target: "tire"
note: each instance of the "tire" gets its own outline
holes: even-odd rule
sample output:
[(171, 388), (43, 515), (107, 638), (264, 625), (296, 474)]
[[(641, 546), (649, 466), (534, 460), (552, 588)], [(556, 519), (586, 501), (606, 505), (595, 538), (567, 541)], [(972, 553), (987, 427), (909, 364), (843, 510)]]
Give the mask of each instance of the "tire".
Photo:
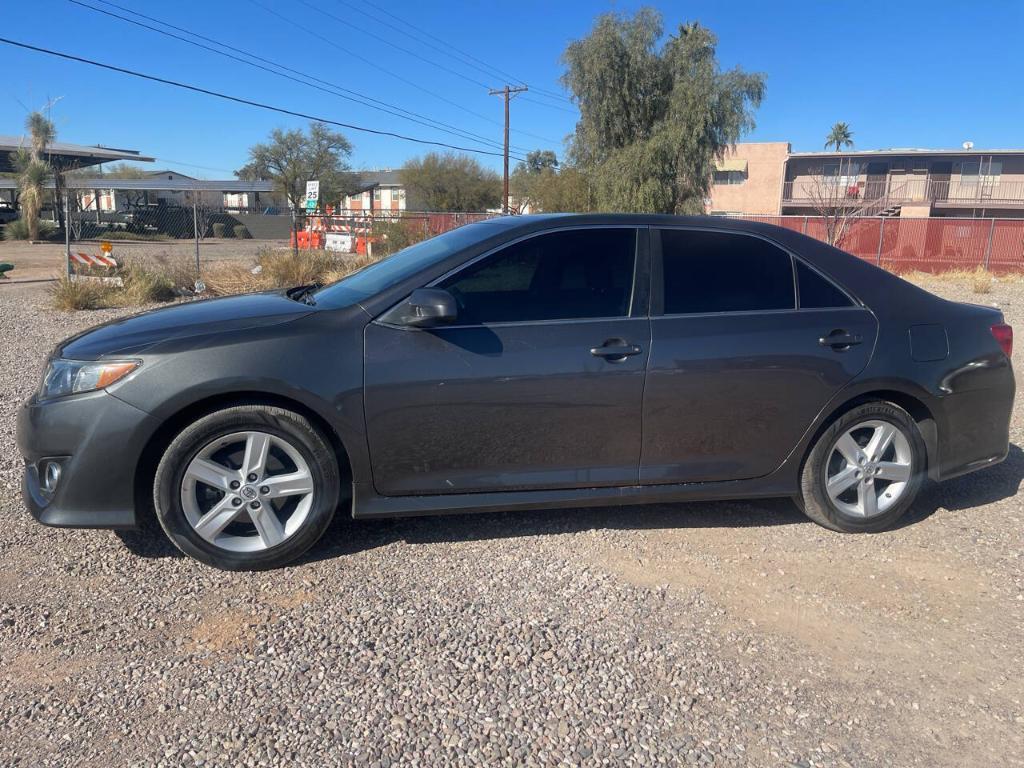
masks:
[[(925, 480), (927, 459), (924, 441), (914, 420), (905, 410), (890, 402), (872, 401), (858, 406), (843, 414), (820, 435), (808, 455), (801, 472), (801, 491), (797, 504), (811, 520), (833, 531), (853, 533), (878, 532), (890, 528), (912, 505)], [(869, 455), (872, 448), (885, 444), (881, 456)], [(885, 443), (890, 428), (894, 428), (891, 439)]]
[(260, 570), (279, 567), (299, 557), (320, 539), (333, 517), (341, 492), (337, 459), (328, 441), (305, 417), (282, 408), (259, 405), (241, 405), (207, 414), (182, 430), (169, 444), (156, 470), (153, 493), (157, 520), (173, 544), (185, 554), (215, 568), (226, 570)]

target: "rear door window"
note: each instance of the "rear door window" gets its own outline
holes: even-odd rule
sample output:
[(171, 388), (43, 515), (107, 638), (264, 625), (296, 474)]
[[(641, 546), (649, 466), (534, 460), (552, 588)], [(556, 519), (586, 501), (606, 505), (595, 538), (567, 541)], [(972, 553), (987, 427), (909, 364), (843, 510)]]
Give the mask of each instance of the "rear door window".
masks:
[(809, 309), (834, 308), (850, 307), (854, 305), (847, 295), (825, 278), (801, 262), (796, 260), (796, 271), (798, 283), (799, 307)]
[(663, 313), (667, 315), (781, 310), (794, 309), (796, 305), (792, 260), (787, 252), (762, 239), (744, 234), (698, 230), (661, 230), (663, 289)]

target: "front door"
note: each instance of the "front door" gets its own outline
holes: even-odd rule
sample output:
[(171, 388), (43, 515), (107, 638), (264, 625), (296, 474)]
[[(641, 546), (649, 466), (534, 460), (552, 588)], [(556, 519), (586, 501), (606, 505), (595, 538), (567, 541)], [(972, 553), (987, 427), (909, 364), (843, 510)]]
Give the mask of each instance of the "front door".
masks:
[(864, 196), (864, 200), (875, 200), (884, 197), (887, 191), (887, 181), (889, 166), (887, 162), (870, 162), (867, 166), (867, 175)]
[(929, 172), (929, 195), (928, 199), (932, 201), (946, 201), (949, 197), (950, 182), (952, 169), (952, 162), (943, 161), (932, 163)]
[(770, 242), (751, 235), (691, 229), (666, 229), (652, 233), (654, 272), (651, 355), (644, 399), (644, 424), (640, 482), (656, 484), (748, 479), (767, 475), (781, 464), (827, 402), (868, 363), (878, 325), (871, 313), (854, 302), (826, 278)]
[(638, 259), (638, 234), (645, 244), (647, 229), (612, 227), (568, 229), (529, 237), (473, 262), (436, 284), (456, 297), (459, 318), (450, 326), (419, 330), (372, 322), (365, 331), (365, 411), (375, 490), (384, 495), (435, 494), (636, 484), (639, 472), (641, 407), (650, 336), (645, 280), (636, 281), (637, 271), (647, 269), (645, 248)]

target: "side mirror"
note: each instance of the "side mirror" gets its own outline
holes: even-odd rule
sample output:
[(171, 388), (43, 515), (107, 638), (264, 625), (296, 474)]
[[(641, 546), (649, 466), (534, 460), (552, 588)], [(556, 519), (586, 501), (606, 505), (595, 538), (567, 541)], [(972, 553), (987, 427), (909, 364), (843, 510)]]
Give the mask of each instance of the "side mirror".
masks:
[(436, 288), (420, 288), (413, 291), (406, 304), (406, 310), (404, 320), (405, 324), (414, 327), (427, 328), (454, 322), (457, 317), (457, 305), (454, 297), (447, 290)]

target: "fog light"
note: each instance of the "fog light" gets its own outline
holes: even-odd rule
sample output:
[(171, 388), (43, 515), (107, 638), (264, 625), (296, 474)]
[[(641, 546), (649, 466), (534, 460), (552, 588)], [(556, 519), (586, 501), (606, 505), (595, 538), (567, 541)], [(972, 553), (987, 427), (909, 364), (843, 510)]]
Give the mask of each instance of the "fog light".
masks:
[(50, 494), (54, 493), (60, 480), (62, 468), (59, 462), (55, 461), (46, 461), (41, 474), (41, 484), (42, 488), (46, 493)]

